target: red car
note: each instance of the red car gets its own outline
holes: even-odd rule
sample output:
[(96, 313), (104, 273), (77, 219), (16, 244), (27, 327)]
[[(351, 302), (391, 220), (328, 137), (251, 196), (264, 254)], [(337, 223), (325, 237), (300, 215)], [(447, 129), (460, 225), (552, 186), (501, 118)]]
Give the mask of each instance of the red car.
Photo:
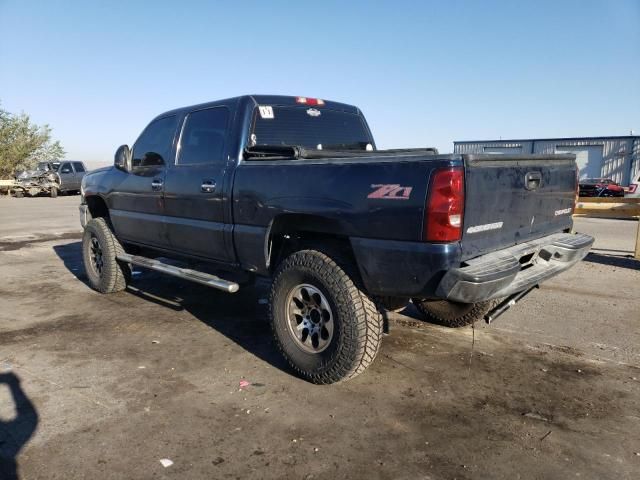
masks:
[(579, 197), (624, 197), (624, 190), (622, 186), (610, 179), (604, 178), (589, 178), (580, 180), (579, 185)]

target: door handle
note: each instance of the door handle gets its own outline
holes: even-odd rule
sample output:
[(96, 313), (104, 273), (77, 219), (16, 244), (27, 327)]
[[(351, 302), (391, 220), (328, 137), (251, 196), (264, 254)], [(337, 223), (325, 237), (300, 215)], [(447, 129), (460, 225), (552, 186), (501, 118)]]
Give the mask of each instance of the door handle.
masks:
[(162, 189), (163, 185), (163, 181), (160, 179), (154, 179), (151, 184), (151, 187), (153, 191), (158, 191)]
[(215, 191), (216, 186), (216, 182), (213, 180), (203, 180), (201, 186), (201, 192), (206, 193), (211, 193)]

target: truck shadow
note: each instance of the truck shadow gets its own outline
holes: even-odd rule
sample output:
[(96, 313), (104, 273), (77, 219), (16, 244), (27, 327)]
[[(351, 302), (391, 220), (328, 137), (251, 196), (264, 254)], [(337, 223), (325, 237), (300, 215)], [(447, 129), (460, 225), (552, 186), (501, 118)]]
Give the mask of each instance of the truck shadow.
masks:
[(634, 270), (640, 270), (640, 261), (633, 258), (632, 255), (625, 256), (605, 254), (590, 252), (584, 259), (585, 262), (593, 263)]
[[(177, 312), (187, 312), (209, 327), (215, 330), (260, 359), (279, 369), (293, 373), (279, 352), (273, 340), (269, 323), (266, 301), (269, 285), (268, 280), (258, 279), (254, 285), (242, 287), (237, 293), (229, 294), (208, 287), (144, 269), (135, 269), (132, 281), (125, 293)], [(53, 246), (53, 250), (61, 260), (66, 269), (89, 288), (88, 282), (83, 265), (81, 251), (81, 241)]]
[(17, 457), (38, 427), (38, 415), (35, 407), (20, 385), (20, 378), (12, 372), (0, 373), (0, 385), (7, 385), (16, 413), (14, 418), (7, 420), (0, 418), (0, 477), (4, 480), (15, 480), (19, 478)]

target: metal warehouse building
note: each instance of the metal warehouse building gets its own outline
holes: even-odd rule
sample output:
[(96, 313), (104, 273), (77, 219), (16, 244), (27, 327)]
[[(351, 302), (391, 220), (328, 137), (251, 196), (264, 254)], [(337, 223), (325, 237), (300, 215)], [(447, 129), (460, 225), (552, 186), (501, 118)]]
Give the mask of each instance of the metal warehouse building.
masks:
[(454, 142), (454, 152), (462, 154), (467, 153), (516, 154), (530, 154), (575, 153), (581, 178), (603, 177), (610, 178), (624, 186), (628, 185), (633, 176), (640, 168), (640, 136), (615, 136), (607, 137), (561, 138), (512, 140), (466, 141)]

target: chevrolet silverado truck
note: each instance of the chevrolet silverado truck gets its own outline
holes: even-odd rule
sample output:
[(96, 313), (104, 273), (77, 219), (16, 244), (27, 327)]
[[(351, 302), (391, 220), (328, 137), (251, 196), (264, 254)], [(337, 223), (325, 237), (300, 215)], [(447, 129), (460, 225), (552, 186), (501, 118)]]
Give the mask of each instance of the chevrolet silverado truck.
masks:
[(385, 326), (383, 306), (408, 304), (409, 298), (428, 319), (453, 327), (483, 319), (492, 320), (545, 280), (571, 267), (586, 255), (594, 238), (572, 232), (572, 216), (577, 190), (576, 164), (574, 155), (442, 155), (432, 148), (378, 150), (361, 110), (353, 106), (314, 98), (252, 95), (176, 109), (159, 115), (145, 128), (131, 149), (124, 144), (115, 152), (114, 166), (87, 174), (82, 181), (81, 222), (84, 228), (82, 251), (88, 282), (102, 294), (124, 290), (131, 280), (133, 264), (232, 293), (243, 283), (233, 277), (270, 276), (270, 319), (276, 343), (294, 370), (306, 380), (323, 384), (349, 379), (365, 370), (377, 355)]

